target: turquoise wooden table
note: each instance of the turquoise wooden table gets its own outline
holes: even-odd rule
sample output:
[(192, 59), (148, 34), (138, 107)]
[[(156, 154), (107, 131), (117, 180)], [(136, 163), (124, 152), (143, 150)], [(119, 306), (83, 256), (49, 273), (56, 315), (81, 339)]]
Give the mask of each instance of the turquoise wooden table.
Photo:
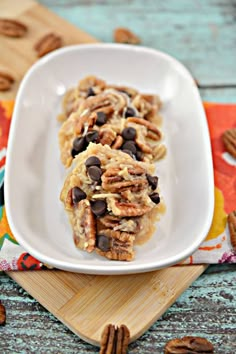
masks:
[[(40, 2), (58, 14), (104, 42), (112, 41), (112, 30), (119, 26), (127, 26), (141, 37), (143, 45), (162, 50), (174, 56), (186, 65), (200, 84), (200, 90), (203, 100), (218, 102), (236, 102), (236, 0), (182, 0), (178, 1), (170, 0), (161, 1), (149, 0), (110, 0), (88, 0), (41, 0)], [(162, 353), (164, 345), (169, 339), (186, 335), (200, 335), (208, 338), (216, 346), (216, 353), (236, 354), (236, 265), (214, 265), (209, 268), (144, 335), (130, 346), (130, 353)], [(18, 285), (5, 274), (0, 272), (1, 296), (7, 309), (8, 324), (4, 327), (0, 327), (0, 353), (98, 353), (98, 349), (87, 344), (81, 340), (43, 308)]]

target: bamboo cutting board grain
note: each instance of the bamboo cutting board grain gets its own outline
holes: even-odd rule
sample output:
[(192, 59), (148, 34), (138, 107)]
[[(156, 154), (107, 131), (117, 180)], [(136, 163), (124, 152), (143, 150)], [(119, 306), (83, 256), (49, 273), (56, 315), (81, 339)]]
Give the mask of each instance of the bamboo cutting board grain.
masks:
[[(200, 265), (198, 266), (177, 266), (143, 274), (119, 276), (101, 276), (77, 274), (56, 270), (51, 270), (24, 272), (8, 272), (7, 274), (18, 283), (51, 312), (74, 332), (87, 342), (98, 345), (100, 340), (101, 332), (106, 324), (111, 323), (118, 325), (125, 324), (130, 328), (132, 342), (146, 331), (165, 311), (177, 298), (207, 267)], [(0, 36), (0, 71), (5, 70), (12, 74), (17, 80), (10, 92), (0, 93), (0, 99), (14, 99), (20, 81), (29, 67), (37, 60), (36, 54), (33, 49), (35, 42), (43, 35), (51, 31), (59, 34), (63, 37), (64, 45), (98, 42), (97, 40), (57, 16), (32, 0), (0, 0), (0, 17), (15, 18), (25, 23), (30, 29), (24, 38), (16, 39)]]

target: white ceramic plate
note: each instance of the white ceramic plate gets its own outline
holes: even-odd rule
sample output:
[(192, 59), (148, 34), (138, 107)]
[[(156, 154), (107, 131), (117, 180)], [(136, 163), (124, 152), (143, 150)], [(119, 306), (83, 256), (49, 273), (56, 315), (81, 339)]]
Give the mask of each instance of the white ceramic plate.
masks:
[[(210, 143), (206, 119), (198, 91), (192, 77), (182, 64), (166, 54), (148, 48), (110, 44), (97, 44), (67, 47), (54, 52), (39, 60), (28, 72), (22, 82), (17, 96), (9, 140), (5, 180), (6, 211), (11, 228), (18, 241), (28, 252), (41, 261), (58, 268), (70, 271), (98, 274), (119, 274), (145, 272), (175, 264), (193, 253), (204, 239), (210, 227), (213, 213), (213, 173)], [(71, 229), (59, 198), (65, 175), (65, 171), (60, 162), (57, 136), (59, 127), (56, 117), (60, 110), (62, 96), (68, 88), (76, 85), (79, 79), (91, 74), (96, 75), (111, 83), (130, 86), (138, 89), (142, 92), (160, 94), (164, 104), (162, 111), (164, 122), (163, 128), (168, 152), (167, 157), (157, 165), (157, 174), (160, 178), (160, 187), (167, 209), (158, 226), (157, 231), (145, 245), (136, 247), (136, 259), (131, 262), (122, 262), (110, 261), (95, 254), (88, 254), (75, 248), (72, 237)]]

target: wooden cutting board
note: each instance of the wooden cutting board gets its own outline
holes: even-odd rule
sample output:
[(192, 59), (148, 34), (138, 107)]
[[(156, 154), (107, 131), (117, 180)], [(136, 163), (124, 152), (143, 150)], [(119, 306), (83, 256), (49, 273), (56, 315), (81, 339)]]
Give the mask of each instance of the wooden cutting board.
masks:
[[(104, 276), (86, 275), (54, 270), (23, 272), (8, 272), (7, 274), (17, 282), (45, 307), (73, 331), (86, 341), (99, 346), (101, 333), (105, 325), (109, 323), (127, 325), (131, 333), (131, 341), (135, 340), (145, 332), (166, 310), (187, 287), (205, 270), (206, 266), (198, 265), (196, 266), (177, 266), (143, 274), (119, 276)], [(43, 35), (51, 31), (59, 34), (63, 37), (64, 45), (98, 42), (94, 38), (75, 27), (32, 0), (0, 0), (0, 17), (15, 18), (23, 22), (28, 26), (29, 30), (25, 37), (17, 39), (0, 36), (0, 71), (5, 69), (17, 79), (11, 91), (4, 93), (0, 93), (0, 99), (14, 99), (20, 81), (29, 67), (37, 60), (36, 54), (33, 48), (36, 41)]]

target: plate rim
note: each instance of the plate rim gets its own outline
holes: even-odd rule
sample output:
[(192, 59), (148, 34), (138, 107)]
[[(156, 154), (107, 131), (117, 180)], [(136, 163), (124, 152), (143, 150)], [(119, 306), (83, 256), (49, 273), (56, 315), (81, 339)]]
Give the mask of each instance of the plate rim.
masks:
[(59, 49), (46, 55), (35, 63), (26, 73), (20, 85), (15, 101), (15, 105), (12, 117), (10, 133), (8, 138), (7, 155), (11, 157), (13, 148), (13, 141), (16, 133), (15, 122), (19, 118), (18, 111), (20, 106), (23, 93), (28, 80), (35, 71), (46, 63), (63, 54), (68, 52), (90, 50), (106, 48), (109, 49), (116, 48), (116, 49), (140, 52), (159, 56), (171, 62), (178, 67), (187, 79), (193, 82), (195, 89), (195, 95), (198, 101), (200, 113), (206, 119), (202, 119), (202, 123), (204, 128), (204, 139), (205, 145), (204, 152), (206, 152), (208, 163), (207, 162), (208, 175), (212, 177), (208, 181), (208, 213), (197, 239), (188, 247), (183, 251), (176, 255), (160, 261), (155, 261), (144, 264), (132, 264), (132, 262), (121, 262), (114, 264), (109, 261), (109, 268), (107, 265), (85, 264), (76, 264), (72, 265), (67, 262), (53, 259), (31, 247), (18, 230), (11, 212), (9, 189), (9, 178), (11, 163), (11, 158), (6, 158), (4, 183), (5, 201), (5, 206), (9, 224), (14, 235), (21, 246), (34, 257), (42, 262), (62, 270), (92, 274), (110, 275), (139, 273), (157, 270), (171, 265), (178, 264), (196, 251), (199, 246), (204, 240), (210, 228), (213, 216), (214, 206), (214, 175), (213, 164), (209, 131), (205, 112), (203, 108), (202, 101), (194, 80), (187, 68), (178, 60), (166, 53), (155, 49), (142, 46), (135, 46), (123, 44), (105, 43), (97, 43), (93, 44), (83, 44), (68, 46)]

